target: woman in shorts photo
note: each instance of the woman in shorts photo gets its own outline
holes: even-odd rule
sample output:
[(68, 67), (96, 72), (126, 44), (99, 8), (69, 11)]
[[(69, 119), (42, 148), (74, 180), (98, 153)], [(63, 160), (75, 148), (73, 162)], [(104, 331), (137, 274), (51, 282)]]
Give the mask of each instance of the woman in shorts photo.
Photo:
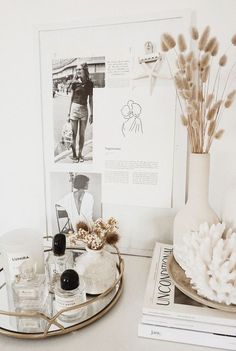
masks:
[[(84, 145), (85, 136), (85, 132), (88, 119), (90, 124), (94, 123), (93, 122), (93, 82), (90, 80), (89, 75), (88, 66), (86, 62), (77, 66), (76, 71), (76, 75), (71, 83), (71, 87), (72, 93), (70, 106), (68, 116), (68, 120), (71, 124), (73, 133), (72, 154), (72, 158), (73, 162), (84, 162), (84, 158), (82, 154), (83, 149)], [(76, 138), (78, 133), (79, 133), (78, 153), (77, 152)]]

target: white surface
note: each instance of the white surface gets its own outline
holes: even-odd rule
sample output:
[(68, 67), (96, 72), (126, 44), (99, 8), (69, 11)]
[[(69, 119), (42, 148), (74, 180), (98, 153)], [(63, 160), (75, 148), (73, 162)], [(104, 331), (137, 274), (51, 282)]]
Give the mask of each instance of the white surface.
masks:
[(169, 351), (174, 349), (176, 351), (205, 351), (214, 349), (187, 345), (141, 338), (137, 337), (138, 331), (138, 323), (140, 319), (147, 276), (150, 266), (151, 259), (147, 258), (129, 256), (125, 256), (125, 277), (123, 294), (120, 299), (110, 312), (98, 321), (85, 328), (63, 336), (50, 338), (43, 340), (18, 340), (0, 335), (0, 349), (6, 351), (28, 351), (42, 351), (82, 350), (89, 351), (129, 351), (133, 350), (138, 351)]
[[(162, 1), (152, 0), (141, 1), (131, 0), (109, 1), (111, 0), (90, 1), (74, 0), (1, 0), (0, 27), (0, 38), (1, 54), (0, 61), (1, 81), (0, 94), (1, 98), (0, 111), (1, 126), (0, 151), (1, 172), (0, 177), (1, 210), (0, 227), (0, 233), (19, 227), (32, 227), (40, 230), (44, 230), (45, 222), (43, 187), (43, 167), (40, 108), (40, 82), (38, 66), (38, 44), (34, 29), (36, 25), (68, 22), (89, 21), (103, 18), (139, 16), (152, 14), (165, 11), (179, 10), (188, 8), (196, 10), (197, 20), (200, 29), (208, 23), (212, 28), (213, 35), (217, 35), (221, 43), (222, 53), (228, 45), (230, 39), (235, 30), (236, 0), (230, 0), (169, 0)], [(229, 184), (236, 175), (236, 163), (231, 161), (235, 159), (236, 141), (236, 123), (235, 114), (236, 104), (224, 116), (222, 126), (227, 129), (224, 138), (216, 143), (212, 151), (212, 161), (210, 185), (211, 189), (211, 202), (216, 211), (220, 209), (222, 198)], [(155, 221), (156, 229), (154, 239), (170, 242), (172, 238), (170, 233), (174, 214), (163, 210), (158, 211), (148, 208), (135, 210), (135, 214), (140, 220), (133, 223), (129, 222), (130, 214), (127, 208), (120, 207), (120, 214), (125, 222), (122, 230), (132, 233), (130, 246), (139, 226), (144, 233), (146, 226), (144, 219), (146, 212), (156, 217)], [(141, 239), (138, 248), (141, 250), (143, 244)]]

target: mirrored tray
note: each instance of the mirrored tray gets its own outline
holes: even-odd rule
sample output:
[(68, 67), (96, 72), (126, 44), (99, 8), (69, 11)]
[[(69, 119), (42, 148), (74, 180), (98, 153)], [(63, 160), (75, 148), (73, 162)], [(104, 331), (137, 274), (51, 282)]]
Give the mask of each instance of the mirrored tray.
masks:
[[(52, 312), (50, 317), (45, 314), (37, 312), (18, 313), (13, 311), (8, 311), (8, 307), (7, 288), (4, 279), (4, 273), (2, 268), (0, 271), (0, 333), (5, 335), (23, 339), (38, 339), (52, 336), (61, 335), (80, 329), (96, 321), (109, 311), (115, 304), (121, 295), (123, 287), (123, 282), (124, 262), (119, 252), (118, 248), (114, 245), (115, 252), (114, 254), (117, 259), (117, 278), (113, 285), (102, 294), (95, 296), (87, 295), (87, 300), (82, 304), (70, 308), (64, 309), (55, 314)], [(42, 318), (47, 322), (44, 331), (37, 333), (23, 333), (17, 331), (17, 318)], [(58, 319), (60, 313), (70, 310), (84, 308), (85, 311), (84, 315), (72, 323), (63, 322)], [(81, 249), (71, 248), (73, 254), (78, 256), (81, 252)], [(53, 295), (51, 295), (52, 304), (51, 305), (53, 312)], [(45, 256), (47, 253), (49, 250), (45, 250)]]
[(167, 264), (168, 268), (168, 272), (170, 277), (178, 289), (182, 292), (187, 296), (201, 304), (206, 306), (224, 311), (234, 313), (236, 312), (236, 305), (227, 305), (225, 304), (212, 301), (197, 294), (197, 291), (193, 289), (193, 288), (190, 282), (190, 279), (186, 277), (185, 272), (179, 265), (172, 254), (169, 258)]

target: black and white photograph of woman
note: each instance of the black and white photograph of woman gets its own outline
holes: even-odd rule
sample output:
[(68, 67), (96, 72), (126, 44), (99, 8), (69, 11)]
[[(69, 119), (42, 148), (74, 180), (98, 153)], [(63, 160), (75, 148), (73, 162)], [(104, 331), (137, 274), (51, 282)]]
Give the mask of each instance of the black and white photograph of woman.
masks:
[[(85, 135), (85, 130), (87, 125), (88, 119), (90, 124), (94, 123), (93, 122), (93, 82), (90, 80), (89, 75), (88, 67), (87, 63), (82, 63), (76, 67), (76, 73), (75, 77), (71, 83), (71, 92), (72, 90), (71, 101), (67, 121), (71, 123), (73, 139), (72, 146), (71, 144), (72, 151), (72, 155), (71, 159), (75, 162), (84, 162), (84, 157), (82, 153), (83, 151)], [(78, 144), (78, 154), (77, 151), (77, 133), (79, 137)], [(69, 91), (70, 87), (69, 85), (68, 89)]]
[(80, 163), (85, 162), (88, 164), (93, 162), (93, 121), (96, 116), (94, 116), (93, 96), (96, 89), (105, 87), (105, 57), (78, 57), (80, 58), (52, 60), (52, 71), (53, 87), (57, 86), (57, 90), (53, 96), (54, 147), (54, 161), (61, 163)]
[(101, 174), (96, 173), (51, 172), (51, 201), (52, 215), (50, 216), (52, 219), (52, 230), (55, 232), (61, 232), (76, 231), (76, 224), (81, 221), (91, 225), (93, 221), (101, 217)]

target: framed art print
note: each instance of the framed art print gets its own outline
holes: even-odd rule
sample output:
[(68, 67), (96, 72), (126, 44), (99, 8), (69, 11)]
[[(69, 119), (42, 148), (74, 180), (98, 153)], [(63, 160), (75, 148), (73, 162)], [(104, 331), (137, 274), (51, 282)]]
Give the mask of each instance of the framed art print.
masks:
[(61, 25), (51, 27), (45, 26), (39, 29), (39, 40), (45, 173), (45, 198), (47, 218), (47, 233), (51, 235), (62, 229), (75, 229), (76, 218), (85, 218), (89, 221), (101, 217), (115, 216), (119, 221), (121, 236), (120, 248), (124, 252), (145, 255), (150, 254), (154, 241), (163, 239), (169, 241), (173, 212), (185, 202), (185, 185), (187, 138), (179, 120), (179, 109), (173, 84), (167, 61), (160, 49), (160, 37), (163, 32), (185, 32), (191, 21), (191, 11), (181, 11), (142, 18)]

